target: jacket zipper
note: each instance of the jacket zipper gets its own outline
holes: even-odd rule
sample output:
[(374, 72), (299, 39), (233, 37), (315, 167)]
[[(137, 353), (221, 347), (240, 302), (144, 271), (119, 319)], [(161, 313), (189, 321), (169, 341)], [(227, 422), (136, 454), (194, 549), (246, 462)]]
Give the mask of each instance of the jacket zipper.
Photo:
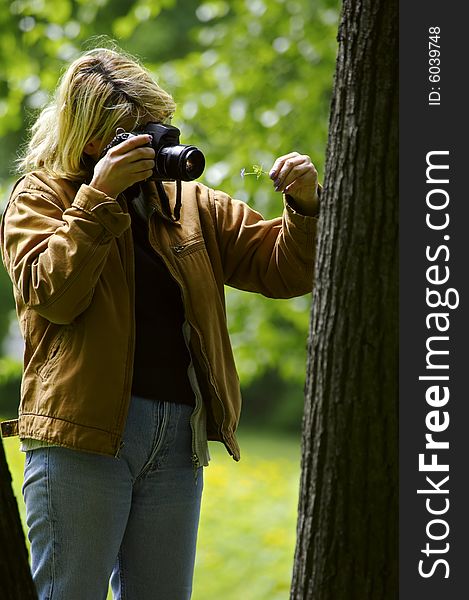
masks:
[(181, 245), (171, 246), (173, 253), (179, 257), (193, 252), (204, 246), (205, 244), (203, 240), (196, 240), (198, 241), (188, 243)]
[[(132, 312), (132, 308), (135, 303), (135, 298), (134, 281), (132, 281), (134, 274), (133, 262), (129, 260), (129, 256), (134, 253), (131, 250), (131, 245), (133, 249), (132, 233), (129, 231), (126, 238), (124, 238), (126, 261), (125, 270), (127, 278), (127, 283), (129, 290), (132, 290), (132, 296), (129, 300), (130, 310), (130, 326), (131, 330), (129, 335), (128, 350), (128, 358), (135, 352), (135, 329), (134, 322), (135, 316)], [(126, 379), (124, 383), (124, 393), (127, 393), (127, 412), (130, 401), (131, 389), (131, 375), (129, 375), (132, 369), (126, 369)], [(119, 453), (124, 445), (122, 438), (125, 426), (125, 422), (122, 430), (120, 439), (118, 441), (116, 452), (114, 456), (118, 458)]]
[[(199, 330), (194, 324), (185, 302), (185, 298), (183, 288), (173, 269), (161, 252), (159, 248), (154, 245), (151, 240), (150, 225), (151, 218), (156, 210), (154, 207), (148, 221), (148, 238), (151, 246), (158, 255), (165, 265), (173, 278), (178, 285), (180, 290), (184, 308), (187, 312), (186, 318), (191, 327), (193, 328), (199, 337), (202, 356), (206, 365), (211, 385), (217, 399), (222, 410), (222, 421), (219, 427), (219, 432), (220, 436), (224, 441), (223, 426), (226, 415), (223, 403), (216, 390), (210, 364), (202, 346), (202, 337)], [(180, 255), (186, 248), (191, 247), (190, 243), (182, 245), (174, 246), (171, 247), (175, 254)], [(193, 244), (195, 250), (197, 245), (201, 245), (205, 244), (202, 240)], [(198, 458), (194, 451), (192, 459), (194, 463)]]

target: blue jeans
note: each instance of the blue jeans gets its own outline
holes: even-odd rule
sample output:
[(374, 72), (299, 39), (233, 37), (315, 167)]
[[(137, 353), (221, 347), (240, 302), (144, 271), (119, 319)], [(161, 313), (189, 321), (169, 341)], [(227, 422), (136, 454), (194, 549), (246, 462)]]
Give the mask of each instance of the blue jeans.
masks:
[(191, 595), (197, 534), (203, 485), (203, 466), (194, 471), (191, 459), (191, 429), (189, 421), (193, 409), (188, 405), (154, 401), (133, 396), (123, 438), (124, 444), (117, 458), (53, 446), (27, 451), (23, 489), (31, 550), (31, 569), (40, 600), (105, 600), (110, 579), (114, 598), (125, 600), (187, 600)]

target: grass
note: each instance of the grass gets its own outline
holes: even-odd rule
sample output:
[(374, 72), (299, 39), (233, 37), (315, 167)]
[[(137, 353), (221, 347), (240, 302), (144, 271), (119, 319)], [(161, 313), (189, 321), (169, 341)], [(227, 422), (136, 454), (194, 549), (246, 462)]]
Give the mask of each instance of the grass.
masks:
[[(210, 442), (211, 463), (204, 473), (204, 489), (195, 568), (193, 600), (278, 600), (288, 600), (295, 541), (297, 503), (298, 496), (300, 453), (299, 440), (270, 434), (242, 430), (239, 435), (242, 457), (239, 463), (234, 462), (221, 444)], [(19, 450), (18, 438), (6, 438), (3, 443), (13, 478), (13, 485), (24, 525), (25, 515), (21, 491), (24, 456)]]

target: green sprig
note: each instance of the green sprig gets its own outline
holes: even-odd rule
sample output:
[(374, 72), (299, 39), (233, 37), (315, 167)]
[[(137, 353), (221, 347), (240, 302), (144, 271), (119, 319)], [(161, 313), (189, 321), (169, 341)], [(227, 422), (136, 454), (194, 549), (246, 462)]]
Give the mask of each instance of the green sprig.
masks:
[(263, 165), (253, 165), (252, 167), (253, 171), (251, 172), (246, 172), (246, 169), (242, 168), (240, 174), (242, 178), (249, 175), (255, 175), (258, 180), (262, 175), (269, 175), (269, 173), (263, 169)]

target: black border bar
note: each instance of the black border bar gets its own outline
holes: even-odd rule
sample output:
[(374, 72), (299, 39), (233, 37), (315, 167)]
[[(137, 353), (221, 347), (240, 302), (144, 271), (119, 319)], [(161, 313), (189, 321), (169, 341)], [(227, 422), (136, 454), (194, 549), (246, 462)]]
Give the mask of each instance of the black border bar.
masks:
[(400, 17), (400, 335), (400, 599), (455, 600), (469, 597), (469, 340), (468, 311), (469, 249), (469, 193), (466, 179), (469, 175), (468, 124), (469, 104), (465, 93), (469, 72), (466, 45), (469, 7), (465, 2), (430, 2), (400, 2)]

